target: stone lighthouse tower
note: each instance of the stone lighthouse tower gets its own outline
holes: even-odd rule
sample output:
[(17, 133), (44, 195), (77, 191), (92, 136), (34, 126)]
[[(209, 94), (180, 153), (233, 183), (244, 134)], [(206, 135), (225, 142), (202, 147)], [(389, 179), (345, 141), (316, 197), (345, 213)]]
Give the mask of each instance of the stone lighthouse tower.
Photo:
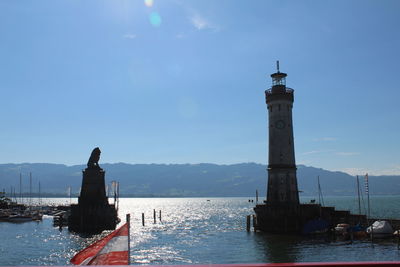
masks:
[(292, 112), (294, 97), (294, 90), (285, 86), (287, 74), (279, 71), (279, 62), (277, 62), (277, 72), (271, 74), (272, 82), (272, 87), (265, 91), (266, 100), (268, 111), (269, 147), (267, 198), (264, 204), (258, 204), (254, 209), (256, 213), (258, 229), (269, 232), (285, 233), (290, 232), (299, 232), (302, 224), (301, 211), (301, 206), (299, 202), (299, 197), (296, 173), (293, 133)]
[(290, 88), (286, 87), (286, 78), (287, 74), (279, 71), (279, 61), (277, 61), (277, 73), (271, 74), (272, 82), (272, 87), (265, 91), (266, 100), (268, 112), (269, 146), (268, 177), (267, 196), (267, 203), (271, 203), (272, 205), (279, 204), (295, 206), (299, 204), (299, 199), (297, 182), (293, 134), (292, 111), (294, 96), (294, 90)]
[(292, 110), (294, 99), (294, 90), (290, 88), (286, 87), (286, 73), (280, 72), (279, 67), (279, 62), (277, 62), (277, 72), (271, 74), (272, 82), (272, 87), (265, 91), (266, 101), (268, 112), (269, 150), (268, 169), (267, 198), (265, 202), (261, 204), (257, 204), (254, 208), (256, 215), (256, 230), (275, 233), (301, 233), (306, 234), (311, 233), (324, 232), (336, 225), (344, 222), (353, 225), (366, 220), (365, 215), (353, 215), (348, 211), (338, 211), (331, 207), (324, 207), (319, 204), (300, 204), (296, 172), (293, 133)]

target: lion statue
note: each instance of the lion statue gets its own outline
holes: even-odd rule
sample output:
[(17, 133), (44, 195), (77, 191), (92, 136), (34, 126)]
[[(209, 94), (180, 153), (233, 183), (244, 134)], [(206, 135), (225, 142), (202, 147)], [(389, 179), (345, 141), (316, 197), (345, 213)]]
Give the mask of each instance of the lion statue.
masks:
[(96, 169), (101, 169), (98, 163), (100, 158), (101, 151), (100, 151), (99, 147), (96, 147), (92, 152), (87, 164), (88, 169), (89, 168)]

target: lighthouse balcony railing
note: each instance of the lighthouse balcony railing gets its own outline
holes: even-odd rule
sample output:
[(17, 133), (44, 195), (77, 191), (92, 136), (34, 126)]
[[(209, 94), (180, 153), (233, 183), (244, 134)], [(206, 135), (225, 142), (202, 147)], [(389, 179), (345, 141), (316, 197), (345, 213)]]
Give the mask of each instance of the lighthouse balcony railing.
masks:
[[(293, 94), (294, 90), (294, 89), (287, 87), (286, 87), (284, 92), (286, 93)], [(266, 90), (266, 94), (272, 94), (272, 88)]]

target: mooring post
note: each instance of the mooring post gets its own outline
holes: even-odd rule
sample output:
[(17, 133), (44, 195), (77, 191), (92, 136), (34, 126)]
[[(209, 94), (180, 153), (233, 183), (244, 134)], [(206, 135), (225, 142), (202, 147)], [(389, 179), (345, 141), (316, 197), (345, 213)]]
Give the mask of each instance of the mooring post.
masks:
[(159, 219), (161, 223), (161, 217), (162, 219), (161, 213), (161, 209), (159, 212)]
[(250, 220), (251, 216), (249, 215), (247, 215), (246, 220), (246, 231), (249, 232), (250, 230)]
[(256, 190), (256, 204), (258, 204), (258, 190)]
[(257, 219), (256, 215), (252, 215), (253, 221), (253, 229), (255, 233), (257, 230)]
[(153, 214), (154, 224), (156, 224), (156, 211), (157, 210), (153, 209)]
[(143, 214), (142, 212), (142, 226), (146, 226), (145, 225), (144, 212)]

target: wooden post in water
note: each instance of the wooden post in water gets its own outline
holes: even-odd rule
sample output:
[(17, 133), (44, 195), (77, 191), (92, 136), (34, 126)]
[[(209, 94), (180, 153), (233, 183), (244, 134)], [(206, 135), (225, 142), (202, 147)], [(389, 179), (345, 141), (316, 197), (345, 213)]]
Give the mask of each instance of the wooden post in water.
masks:
[(250, 230), (250, 217), (251, 219), (250, 215), (247, 215), (246, 220), (246, 231), (249, 232)]
[(257, 219), (256, 215), (252, 215), (253, 221), (253, 229), (255, 233), (257, 230)]
[(154, 224), (156, 224), (156, 211), (157, 210), (153, 209), (153, 214)]
[(256, 204), (258, 204), (258, 190), (256, 190)]
[(142, 212), (142, 226), (146, 226), (145, 225), (144, 212), (143, 214)]
[(162, 218), (161, 213), (161, 209), (159, 212), (159, 217), (160, 223), (162, 219), (160, 218)]

